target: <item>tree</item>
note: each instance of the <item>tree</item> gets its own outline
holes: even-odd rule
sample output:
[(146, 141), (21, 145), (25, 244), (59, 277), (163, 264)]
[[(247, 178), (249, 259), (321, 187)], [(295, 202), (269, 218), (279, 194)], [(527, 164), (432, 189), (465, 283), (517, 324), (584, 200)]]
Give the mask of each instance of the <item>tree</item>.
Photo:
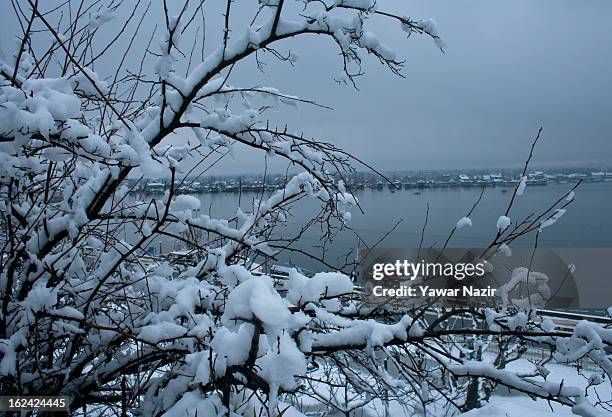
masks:
[[(184, 2), (178, 6), (115, 1), (48, 4), (32, 0), (12, 4), (22, 29), (16, 54), (0, 61), (0, 127), (2, 251), (0, 262), (0, 387), (4, 394), (69, 396), (73, 413), (157, 416), (280, 415), (287, 406), (310, 398), (347, 416), (371, 402), (401, 399), (408, 409), (419, 412), (441, 402), (457, 412), (485, 398), (488, 384), (501, 384), (530, 396), (568, 405), (579, 415), (594, 416), (607, 404), (577, 388), (513, 373), (493, 364), (457, 356), (454, 346), (477, 353), (475, 341), (510, 340), (546, 344), (559, 360), (573, 361), (589, 356), (609, 377), (612, 367), (607, 349), (612, 341), (612, 330), (585, 322), (570, 335), (547, 328), (530, 312), (520, 324), (509, 325), (508, 312), (476, 309), (443, 311), (427, 305), (407, 312), (360, 308), (352, 298), (353, 282), (341, 272), (318, 273), (310, 278), (293, 269), (281, 293), (270, 277), (256, 275), (249, 258), (271, 259), (292, 248), (295, 238), (276, 240), (274, 231), (284, 223), (292, 206), (306, 198), (319, 200), (322, 209), (311, 221), (322, 224), (323, 239), (331, 239), (335, 231), (349, 226), (349, 209), (358, 204), (342, 179), (358, 160), (332, 144), (272, 125), (265, 112), (272, 106), (317, 103), (265, 87), (231, 86), (231, 69), (254, 57), (260, 65), (264, 56), (294, 64), (297, 54), (280, 52), (279, 45), (305, 35), (318, 35), (337, 45), (346, 83), (355, 84), (364, 55), (371, 55), (398, 76), (404, 64), (367, 29), (370, 19), (383, 17), (409, 34), (429, 35), (443, 49), (435, 23), (386, 13), (373, 0), (310, 1), (259, 0), (248, 28), (233, 25), (234, 8), (249, 8), (227, 0), (218, 43), (205, 55), (205, 1)], [(183, 163), (194, 156), (203, 173), (236, 144), (287, 160), (300, 170), (281, 189), (255, 204), (251, 212), (228, 213), (228, 219), (214, 219), (204, 213), (197, 198), (180, 193), (189, 178)], [(195, 265), (144, 262), (148, 245), (162, 235), (190, 244), (201, 259)], [(157, 50), (154, 30), (135, 72), (123, 64), (134, 54), (135, 35), (146, 28), (153, 7), (163, 7), (165, 24)], [(169, 187), (162, 196), (135, 197), (131, 192), (149, 180), (164, 178)], [(470, 314), (474, 325), (464, 328), (445, 327), (447, 319)], [(191, 131), (198, 143), (176, 146), (173, 134)], [(113, 25), (115, 36), (97, 41), (104, 25)], [(135, 243), (122, 238), (126, 228), (139, 236)], [(500, 231), (492, 247), (500, 247), (508, 237)], [(125, 48), (109, 60), (122, 39)], [(271, 99), (272, 104), (258, 107), (256, 103)], [(188, 45), (183, 40), (187, 37), (200, 40)], [(439, 318), (427, 321), (426, 310)]]

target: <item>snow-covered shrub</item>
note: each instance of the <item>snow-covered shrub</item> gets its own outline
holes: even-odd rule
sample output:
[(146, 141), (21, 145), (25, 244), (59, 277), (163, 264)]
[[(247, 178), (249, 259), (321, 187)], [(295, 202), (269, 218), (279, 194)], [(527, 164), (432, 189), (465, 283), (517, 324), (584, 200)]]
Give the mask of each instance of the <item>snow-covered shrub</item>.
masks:
[[(353, 299), (351, 278), (337, 271), (308, 277), (293, 269), (282, 289), (270, 277), (253, 273), (245, 259), (256, 256), (267, 260), (290, 247), (294, 239), (272, 240), (274, 229), (283, 224), (292, 205), (307, 197), (320, 202), (324, 240), (350, 221), (350, 210), (357, 202), (340, 178), (351, 166), (352, 156), (332, 145), (268, 123), (266, 110), (271, 107), (315, 103), (268, 88), (230, 85), (231, 68), (264, 53), (294, 65), (297, 53), (281, 54), (277, 45), (310, 33), (329, 39), (341, 50), (344, 80), (354, 84), (364, 55), (371, 54), (396, 74), (404, 63), (367, 28), (370, 18), (386, 18), (408, 33), (428, 34), (443, 49), (435, 22), (398, 16), (379, 10), (380, 2), (359, 0), (313, 1), (256, 1), (248, 28), (233, 27), (232, 12), (243, 3), (227, 2), (218, 37), (198, 56), (193, 40), (203, 38), (197, 25), (209, 2), (153, 2), (164, 11), (162, 34), (155, 32), (143, 52), (133, 47), (132, 38), (155, 26), (145, 3), (112, 1), (105, 9), (100, 2), (24, 3), (17, 15), (24, 27), (14, 54), (4, 54), (0, 66), (0, 210), (2, 232), (0, 266), (0, 387), (2, 394), (68, 395), (74, 415), (194, 416), (279, 415), (291, 404), (299, 408), (310, 397), (327, 409), (347, 413), (398, 399), (409, 411), (422, 412), (442, 402), (456, 413), (465, 401), (468, 377), (481, 377), (537, 397), (570, 405), (578, 415), (596, 415), (587, 393), (562, 384), (530, 379), (470, 358), (493, 338), (522, 338), (552, 345), (559, 360), (569, 361), (588, 356), (610, 375), (610, 330), (588, 324), (580, 325), (571, 336), (541, 330), (533, 315), (525, 313), (508, 321), (503, 312), (419, 310), (391, 311), (364, 309)], [(210, 168), (218, 155), (229, 152), (232, 146), (244, 146), (287, 161), (300, 170), (283, 187), (255, 204), (252, 211), (237, 210), (218, 220), (205, 213), (199, 200), (179, 192), (189, 157)], [(188, 241), (200, 259), (194, 264), (150, 259), (146, 249), (161, 235)], [(130, 192), (142, 183), (161, 179), (169, 186), (163, 195), (135, 197)], [(471, 313), (474, 326), (467, 328), (446, 328), (447, 319)], [(172, 136), (190, 131), (193, 139), (178, 146)], [(497, 227), (501, 233), (511, 225), (507, 217)], [(467, 348), (461, 338), (468, 333), (475, 337)], [(125, 238), (126, 229), (137, 235), (136, 242)], [(467, 215), (456, 228), (472, 224)], [(263, 99), (273, 104), (254, 105)]]

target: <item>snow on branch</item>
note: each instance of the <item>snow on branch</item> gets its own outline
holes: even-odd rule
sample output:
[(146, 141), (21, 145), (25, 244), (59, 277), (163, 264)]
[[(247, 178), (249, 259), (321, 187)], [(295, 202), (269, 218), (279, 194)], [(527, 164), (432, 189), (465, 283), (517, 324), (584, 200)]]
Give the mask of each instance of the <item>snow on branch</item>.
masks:
[[(15, 50), (0, 58), (0, 382), (1, 392), (12, 395), (61, 395), (70, 397), (72, 413), (154, 416), (280, 415), (307, 397), (344, 414), (401, 399), (410, 413), (423, 413), (436, 402), (447, 404), (450, 414), (472, 407), (474, 395), (485, 400), (491, 384), (502, 383), (529, 395), (571, 406), (576, 414), (585, 416), (610, 406), (592, 388), (610, 375), (610, 328), (580, 322), (572, 334), (555, 331), (529, 311), (512, 312), (509, 304), (498, 311), (437, 310), (432, 307), (396, 311), (388, 307), (372, 308), (359, 304), (353, 276), (337, 271), (326, 258), (293, 246), (313, 224), (320, 226), (322, 247), (332, 244), (337, 232), (350, 227), (352, 210), (360, 206), (344, 179), (360, 161), (330, 142), (315, 138), (297, 127), (271, 120), (270, 111), (282, 106), (325, 105), (270, 86), (237, 85), (232, 70), (250, 61), (265, 69), (263, 58), (299, 66), (297, 51), (282, 52), (296, 37), (323, 37), (339, 54), (340, 80), (355, 86), (368, 57), (400, 77), (405, 62), (372, 30), (373, 19), (385, 19), (407, 34), (430, 36), (441, 50), (445, 48), (435, 22), (386, 12), (382, 3), (370, 0), (262, 0), (249, 5), (227, 0), (214, 19), (210, 2), (67, 2), (54, 6), (30, 0), (15, 9), (21, 28)], [(291, 166), (281, 187), (217, 217), (208, 212), (207, 203), (185, 191), (236, 147), (247, 147), (266, 160), (275, 156)], [(581, 392), (562, 384), (514, 376), (500, 366), (527, 343), (542, 343), (560, 363), (589, 360), (601, 370)], [(556, 205), (514, 229), (507, 212), (497, 223), (498, 235), (491, 247), (497, 248), (532, 230), (543, 229), (558, 221), (574, 197), (573, 189)], [(332, 270), (313, 274), (290, 268), (284, 281), (267, 268), (289, 250), (311, 257)], [(311, 219), (294, 234), (286, 231), (293, 207), (308, 198), (318, 205)], [(167, 238), (185, 249), (155, 255), (156, 244)], [(482, 346), (492, 346), (498, 342), (500, 358), (491, 364), (482, 356)], [(508, 286), (532, 280), (533, 274), (518, 271)], [(463, 327), (445, 325), (468, 315), (472, 321)], [(456, 224), (456, 229), (471, 225), (471, 211)], [(164, 13), (156, 17), (152, 11), (156, 7)]]

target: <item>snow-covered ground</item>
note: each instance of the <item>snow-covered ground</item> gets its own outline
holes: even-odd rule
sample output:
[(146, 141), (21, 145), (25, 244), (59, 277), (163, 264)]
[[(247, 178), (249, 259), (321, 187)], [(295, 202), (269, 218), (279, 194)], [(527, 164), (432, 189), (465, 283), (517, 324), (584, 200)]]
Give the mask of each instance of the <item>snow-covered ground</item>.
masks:
[[(452, 411), (444, 404), (436, 404), (428, 408), (427, 413), (416, 416), (439, 417), (545, 417), (566, 417), (575, 416), (570, 408), (565, 406), (539, 399), (532, 399), (527, 395), (514, 391), (510, 391), (504, 387), (498, 387), (489, 403), (480, 408), (461, 414)], [(401, 403), (394, 401), (389, 402), (387, 410), (381, 401), (376, 400), (366, 406), (364, 410), (351, 412), (351, 417), (415, 417), (411, 410), (406, 410)], [(547, 379), (551, 381), (559, 381), (564, 380), (567, 385), (586, 387), (587, 381), (584, 377), (578, 374), (576, 368), (559, 364), (550, 364), (546, 366), (550, 372)], [(305, 399), (298, 408), (302, 409), (303, 414), (291, 406), (282, 417), (290, 417), (321, 416), (321, 403)], [(611, 392), (610, 380), (605, 380), (602, 384), (589, 388), (589, 395), (594, 395), (595, 391), (603, 398), (610, 398)], [(533, 365), (525, 359), (509, 363), (506, 369), (517, 372), (528, 372), (533, 370)], [(342, 413), (329, 411), (328, 417), (342, 417)], [(593, 372), (585, 368), (582, 373), (587, 377)], [(602, 409), (602, 415), (607, 415)]]
[[(515, 392), (509, 392), (504, 388), (498, 388), (496, 392), (492, 397), (490, 403), (480, 409), (473, 410), (464, 414), (465, 417), (564, 417), (575, 416), (570, 408), (554, 403), (549, 403), (543, 400), (533, 400), (528, 396)], [(567, 384), (586, 388), (587, 380), (578, 374), (576, 368), (557, 364), (551, 364), (546, 366), (550, 373), (547, 380), (556, 381), (564, 380)], [(610, 380), (606, 380), (600, 385), (589, 388), (589, 394), (593, 396), (596, 391), (603, 398), (610, 398), (611, 392)], [(507, 368), (512, 371), (525, 372), (532, 369), (532, 365), (526, 360), (509, 363)], [(587, 377), (593, 372), (586, 369), (582, 373)]]

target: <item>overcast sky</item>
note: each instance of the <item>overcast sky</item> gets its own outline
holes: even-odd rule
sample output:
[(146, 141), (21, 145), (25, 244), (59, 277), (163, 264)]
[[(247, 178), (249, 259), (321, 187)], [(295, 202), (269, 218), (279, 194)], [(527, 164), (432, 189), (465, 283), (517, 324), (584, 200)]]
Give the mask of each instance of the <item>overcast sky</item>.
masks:
[[(473, 0), (467, 1), (445, 0), (381, 1), (378, 8), (411, 16), (436, 19), (447, 47), (443, 55), (429, 38), (413, 36), (408, 41), (397, 25), (382, 21), (374, 21), (371, 29), (406, 60), (405, 80), (394, 76), (373, 59), (368, 59), (364, 68), (367, 74), (358, 80), (359, 91), (337, 84), (333, 79), (342, 69), (336, 50), (329, 42), (314, 38), (300, 39), (287, 45), (299, 53), (300, 59), (294, 68), (267, 58), (266, 73), (260, 73), (252, 61), (234, 70), (230, 83), (250, 86), (263, 84), (331, 106), (333, 111), (305, 107), (285, 109), (274, 117), (288, 122), (290, 128), (331, 141), (384, 170), (473, 167), (518, 166), (524, 159), (539, 125), (544, 126), (544, 134), (534, 162), (540, 165), (573, 165), (612, 166), (612, 3), (608, 0), (512, 0)], [(234, 157), (223, 162), (215, 173), (258, 172), (263, 166), (262, 159), (236, 149)], [(14, 17), (8, 13), (1, 13), (0, 20), (3, 28), (15, 28)], [(206, 23), (220, 19), (220, 12), (209, 7)], [(9, 29), (2, 32), (3, 49), (8, 43)], [(153, 3), (154, 14), (161, 18), (161, 4)], [(237, 0), (234, 7), (239, 8), (253, 0)]]

